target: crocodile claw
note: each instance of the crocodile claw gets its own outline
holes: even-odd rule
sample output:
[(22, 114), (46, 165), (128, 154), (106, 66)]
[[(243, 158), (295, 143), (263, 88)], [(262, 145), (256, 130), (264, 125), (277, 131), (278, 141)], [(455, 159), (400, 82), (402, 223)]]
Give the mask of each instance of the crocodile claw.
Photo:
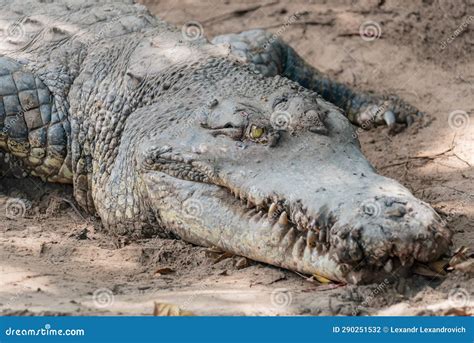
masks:
[(399, 132), (404, 128), (413, 124), (415, 120), (423, 116), (423, 113), (413, 106), (394, 95), (373, 96), (371, 94), (366, 104), (359, 113), (356, 114), (356, 123), (364, 129), (369, 129), (373, 127), (386, 125), (390, 128), (390, 132), (394, 133)]
[(384, 110), (382, 117), (377, 118), (375, 124), (378, 125), (385, 125), (392, 127), (396, 124), (401, 124), (407, 127), (413, 124), (416, 119), (421, 117), (424, 114), (416, 108), (410, 104), (401, 99), (397, 96), (393, 95), (388, 95), (384, 96), (381, 96), (378, 102), (378, 107)]
[(384, 120), (388, 127), (390, 127), (394, 125), (396, 121), (396, 119), (395, 115), (392, 111), (388, 110), (390, 111), (386, 111), (383, 116)]

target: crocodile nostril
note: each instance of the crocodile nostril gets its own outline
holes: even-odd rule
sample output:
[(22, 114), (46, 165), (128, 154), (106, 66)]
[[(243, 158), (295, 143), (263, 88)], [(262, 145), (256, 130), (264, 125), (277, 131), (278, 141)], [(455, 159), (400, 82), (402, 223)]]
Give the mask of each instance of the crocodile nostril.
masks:
[(404, 216), (407, 212), (405, 208), (406, 207), (399, 206), (398, 207), (388, 210), (385, 212), (386, 216), (391, 217), (396, 217), (400, 218)]
[(404, 205), (408, 204), (407, 203), (407, 201), (399, 199), (395, 197), (384, 197), (384, 204), (388, 207), (390, 207), (395, 204)]

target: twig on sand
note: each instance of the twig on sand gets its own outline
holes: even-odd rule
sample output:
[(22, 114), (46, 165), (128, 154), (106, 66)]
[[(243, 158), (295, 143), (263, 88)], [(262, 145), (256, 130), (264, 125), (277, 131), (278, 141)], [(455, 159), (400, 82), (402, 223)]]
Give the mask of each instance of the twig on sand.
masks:
[[(455, 147), (454, 141), (455, 137), (454, 137), (449, 148), (445, 149), (445, 150), (435, 154), (429, 154), (414, 156), (407, 156), (405, 160), (403, 161), (399, 161), (379, 167), (379, 170), (397, 166), (404, 165), (406, 166), (411, 160), (419, 160), (417, 159), (426, 160), (434, 160), (438, 158), (447, 154), (448, 153), (453, 151), (456, 146)], [(466, 161), (462, 159), (455, 153), (452, 154), (447, 156), (453, 156), (459, 159), (464, 162), (470, 166), (470, 164)]]
[[(306, 26), (314, 26), (318, 25), (323, 26), (332, 26), (334, 22), (333, 18), (330, 20), (320, 20), (322, 21), (316, 20), (309, 20), (297, 22), (292, 23), (291, 25), (294, 26), (299, 25), (303, 25), (306, 29)], [(282, 26), (282, 23), (278, 23), (276, 24), (260, 27), (257, 28), (260, 29), (265, 29), (263, 30), (270, 29), (280, 27)]]
[(200, 23), (203, 24), (207, 24), (214, 23), (234, 17), (240, 17), (250, 12), (252, 12), (262, 8), (277, 4), (280, 1), (273, 1), (264, 4), (260, 4), (234, 10), (205, 19)]
[(76, 214), (84, 220), (86, 220), (86, 219), (81, 213), (72, 201), (66, 198), (62, 197), (54, 197), (57, 199), (65, 202), (73, 209)]

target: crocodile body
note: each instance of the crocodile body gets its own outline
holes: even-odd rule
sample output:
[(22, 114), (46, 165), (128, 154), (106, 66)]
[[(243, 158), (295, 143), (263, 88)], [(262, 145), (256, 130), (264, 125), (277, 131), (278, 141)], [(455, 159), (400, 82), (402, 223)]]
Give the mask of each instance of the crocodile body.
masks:
[[(159, 234), (171, 235), (199, 245), (216, 247), (260, 261), (305, 273), (322, 275), (334, 280), (355, 283), (378, 279), (399, 268), (408, 268), (416, 261), (429, 262), (446, 253), (452, 236), (437, 214), (398, 183), (377, 174), (361, 153), (354, 129), (345, 115), (361, 112), (367, 98), (325, 78), (307, 65), (279, 42), (273, 42), (267, 63), (261, 69), (254, 53), (246, 61), (233, 53), (242, 36), (228, 45), (211, 44), (202, 38), (190, 39), (183, 32), (152, 16), (143, 6), (123, 3), (102, 4), (74, 1), (47, 4), (1, 1), (3, 23), (9, 24), (0, 45), (0, 148), (21, 163), (25, 172), (46, 181), (72, 184), (77, 202), (85, 209), (100, 216), (105, 230), (116, 235), (147, 236)], [(381, 119), (392, 125), (394, 113), (387, 108)], [(20, 28), (20, 34), (8, 36), (9, 31)], [(276, 61), (273, 70), (267, 66)]]

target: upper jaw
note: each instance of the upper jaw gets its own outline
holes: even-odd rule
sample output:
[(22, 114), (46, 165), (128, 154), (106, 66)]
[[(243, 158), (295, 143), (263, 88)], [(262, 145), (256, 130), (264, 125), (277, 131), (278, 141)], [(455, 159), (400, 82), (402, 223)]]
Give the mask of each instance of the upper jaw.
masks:
[[(231, 193), (241, 199), (242, 205), (255, 212), (255, 218), (264, 219), (273, 227), (273, 232), (278, 231), (282, 241), (285, 236), (295, 236), (295, 243), (301, 236), (306, 245), (315, 248), (320, 256), (326, 255), (344, 269), (355, 272), (364, 269), (392, 272), (394, 268), (409, 268), (415, 261), (424, 262), (434, 261), (450, 249), (452, 233), (430, 206), (414, 197), (403, 187), (392, 180), (377, 176), (373, 183), (383, 182), (387, 191), (366, 191), (362, 197), (359, 192), (351, 198), (340, 199), (338, 208), (322, 205), (312, 206), (313, 202), (287, 200), (276, 192), (268, 196), (261, 196), (262, 192), (250, 192), (230, 186)], [(350, 275), (354, 279), (354, 272)], [(339, 198), (334, 194), (334, 199)]]
[[(346, 201), (344, 207), (334, 208), (323, 206), (315, 208), (310, 202), (295, 203), (274, 192), (267, 196), (255, 189), (251, 190), (227, 184), (216, 185), (182, 180), (162, 173), (150, 172), (143, 176), (154, 206), (159, 211), (163, 224), (187, 241), (206, 246), (213, 246), (260, 261), (308, 274), (318, 274), (336, 281), (352, 283), (365, 283), (382, 279), (396, 271), (404, 271), (412, 265), (415, 260), (425, 262), (434, 260), (447, 251), (450, 243), (451, 233), (444, 227), (436, 213), (428, 206), (412, 196), (402, 188), (397, 197), (382, 195), (372, 196), (368, 191), (365, 197)], [(188, 209), (197, 206), (197, 212)]]

